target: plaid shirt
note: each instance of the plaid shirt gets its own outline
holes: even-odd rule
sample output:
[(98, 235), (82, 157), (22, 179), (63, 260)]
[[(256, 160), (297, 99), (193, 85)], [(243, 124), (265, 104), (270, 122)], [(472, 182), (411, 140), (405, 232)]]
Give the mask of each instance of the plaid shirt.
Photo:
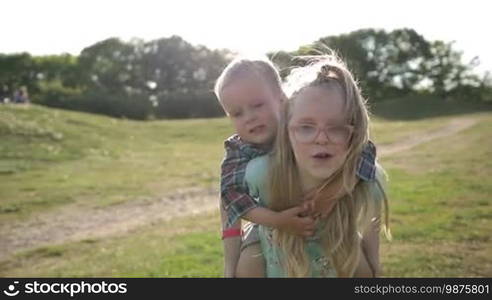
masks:
[[(221, 166), (221, 180), (220, 184), (221, 196), (221, 204), (227, 216), (226, 224), (224, 229), (227, 229), (251, 209), (258, 207), (258, 202), (249, 195), (249, 189), (244, 181), (247, 164), (251, 160), (257, 157), (268, 153), (268, 151), (256, 148), (252, 145), (245, 142), (236, 134), (227, 139), (224, 143), (226, 153)], [(357, 176), (363, 180), (368, 181), (374, 180), (376, 168), (375, 164), (376, 154), (376, 147), (370, 140), (362, 151), (361, 158), (358, 163)]]
[(362, 151), (361, 156), (358, 162), (358, 166), (356, 171), (356, 175), (361, 179), (365, 181), (370, 181), (375, 180), (376, 176), (376, 148), (373, 142), (369, 140), (367, 144), (364, 147)]
[(229, 228), (240, 218), (250, 210), (258, 206), (258, 202), (249, 195), (249, 190), (244, 181), (247, 164), (251, 160), (267, 153), (267, 151), (256, 148), (250, 144), (245, 142), (236, 134), (227, 139), (224, 143), (226, 153), (221, 166), (221, 203), (227, 216), (225, 228)]

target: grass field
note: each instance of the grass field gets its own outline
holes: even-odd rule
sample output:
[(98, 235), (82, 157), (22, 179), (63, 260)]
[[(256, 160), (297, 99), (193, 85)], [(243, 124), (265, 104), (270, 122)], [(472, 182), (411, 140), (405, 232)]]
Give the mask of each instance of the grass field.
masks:
[[(137, 122), (32, 106), (28, 107), (2, 105), (0, 111), (0, 224), (32, 218), (37, 214), (75, 203), (90, 207), (106, 207), (142, 196), (161, 196), (185, 187), (209, 188), (217, 186), (220, 161), (222, 157), (222, 140), (232, 132), (227, 119)], [(492, 277), (492, 243), (490, 235), (492, 224), (492, 130), (492, 114), (490, 108), (444, 102), (434, 103), (426, 99), (407, 106), (395, 101), (388, 101), (374, 108), (372, 137), (379, 146), (437, 129), (457, 118), (474, 119), (475, 125), (456, 134), (421, 144), (409, 150), (379, 158), (388, 173), (393, 241), (382, 241), (381, 252), (384, 276), (399, 277)], [(131, 277), (221, 277), (222, 263), (222, 246), (219, 237), (219, 216), (213, 211), (196, 216), (145, 225), (125, 233), (98, 239), (86, 239), (20, 251), (0, 262), (0, 276), (64, 277), (69, 276), (92, 277), (98, 276)]]
[(138, 122), (33, 106), (27, 107), (1, 105), (0, 110), (0, 173), (1, 179), (0, 200), (0, 221), (27, 216), (32, 213), (75, 202), (91, 206), (102, 206), (126, 201), (142, 195), (161, 195), (182, 187), (196, 186), (201, 187), (215, 186), (218, 180), (223, 139), (230, 135), (231, 131), (224, 119), (153, 122)]

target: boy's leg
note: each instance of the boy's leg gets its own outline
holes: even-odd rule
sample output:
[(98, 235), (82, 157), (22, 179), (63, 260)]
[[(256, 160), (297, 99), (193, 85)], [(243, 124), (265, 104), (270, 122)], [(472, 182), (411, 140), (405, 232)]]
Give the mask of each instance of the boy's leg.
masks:
[(236, 271), (236, 277), (245, 277), (252, 278), (261, 277), (265, 277), (265, 265), (264, 258), (261, 251), (260, 242), (252, 244), (242, 249)]
[(231, 278), (235, 277), (238, 262), (239, 262), (241, 243), (241, 237), (231, 237), (223, 240), (224, 252), (224, 277)]
[(265, 277), (265, 263), (260, 244), (258, 233), (258, 225), (250, 223), (245, 226), (240, 256), (236, 270), (236, 277)]

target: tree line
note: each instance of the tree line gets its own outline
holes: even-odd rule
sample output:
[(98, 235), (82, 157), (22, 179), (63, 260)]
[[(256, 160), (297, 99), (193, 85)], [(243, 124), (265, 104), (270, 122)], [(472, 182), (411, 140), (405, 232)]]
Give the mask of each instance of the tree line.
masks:
[[(228, 49), (213, 50), (201, 45), (195, 46), (177, 36), (149, 41), (134, 39), (126, 42), (116, 38), (110, 38), (85, 48), (78, 56), (68, 55), (32, 56), (28, 53), (12, 54), (0, 54), (0, 86), (10, 90), (23, 86), (28, 88), (32, 102), (48, 106), (136, 119), (215, 117), (224, 115), (213, 93), (213, 85), (222, 70), (234, 56)], [(453, 49), (453, 44), (440, 41), (428, 41), (412, 29), (400, 29), (389, 32), (372, 29), (363, 29), (345, 34), (324, 37), (308, 45), (302, 45), (294, 52), (278, 51), (267, 53), (268, 57), (277, 65), (284, 78), (293, 67), (302, 65), (306, 62), (295, 57), (314, 55), (326, 52), (328, 48), (335, 50), (348, 64), (360, 83), (367, 98), (371, 102), (413, 94), (433, 94), (440, 98), (452, 97), (470, 101), (490, 102), (492, 98), (490, 74), (481, 77), (472, 71), (479, 64), (478, 57), (469, 62), (463, 62), (462, 53)]]

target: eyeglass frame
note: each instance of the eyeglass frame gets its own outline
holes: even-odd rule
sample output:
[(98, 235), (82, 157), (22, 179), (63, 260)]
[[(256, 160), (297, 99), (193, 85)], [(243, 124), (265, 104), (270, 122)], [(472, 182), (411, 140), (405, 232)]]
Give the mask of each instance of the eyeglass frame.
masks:
[[(328, 140), (330, 140), (333, 144), (340, 145), (347, 143), (352, 137), (355, 126), (349, 124), (339, 125), (335, 125), (325, 126), (321, 128), (318, 126), (316, 126), (308, 124), (301, 124), (297, 125), (292, 125), (288, 126), (288, 128), (293, 130), (294, 136), (295, 138), (299, 143), (306, 144), (314, 142), (318, 138), (321, 131), (324, 133)], [(347, 128), (349, 129), (349, 133), (345, 141), (340, 143), (335, 142), (331, 139), (329, 134), (327, 134), (327, 129), (333, 128), (336, 127), (342, 127)], [(296, 129), (303, 126), (309, 126), (315, 128), (316, 128), (316, 132), (314, 136), (311, 140), (304, 142), (299, 140), (298, 135), (297, 137)]]

